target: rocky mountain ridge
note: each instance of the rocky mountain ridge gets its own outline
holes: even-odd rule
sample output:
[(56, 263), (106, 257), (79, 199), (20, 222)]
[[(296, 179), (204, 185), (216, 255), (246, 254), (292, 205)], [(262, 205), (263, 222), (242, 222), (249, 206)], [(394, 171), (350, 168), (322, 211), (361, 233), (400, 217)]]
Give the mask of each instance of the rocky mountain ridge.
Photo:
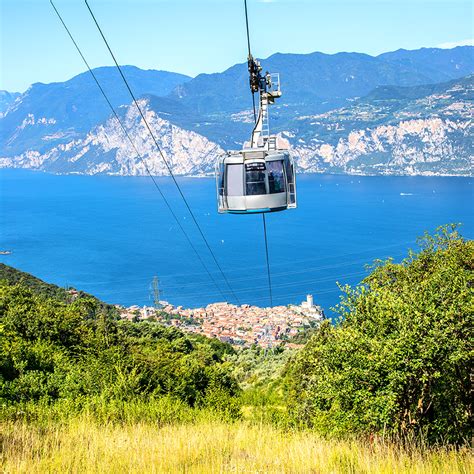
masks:
[[(450, 50), (427, 49), (386, 53), (384, 59), (354, 53), (298, 55), (273, 55), (265, 66), (286, 74), (283, 101), (271, 109), (271, 129), (290, 140), (299, 171), (362, 174), (418, 174), (471, 175), (473, 151), (472, 136), (473, 98), (473, 75), (459, 79), (459, 74), (474, 70), (474, 62), (470, 61), (474, 47), (463, 47)], [(141, 175), (146, 173), (144, 164), (137, 156), (88, 74), (84, 73), (62, 84), (35, 84), (24, 94), (12, 100), (0, 122), (0, 167), (26, 168), (58, 173)], [(240, 64), (218, 75), (200, 75), (194, 79), (161, 71), (144, 71), (127, 65), (124, 72), (131, 80), (162, 148), (175, 173), (185, 175), (204, 175), (213, 173), (215, 158), (227, 148), (239, 148), (250, 133), (252, 120), (246, 74)], [(162, 161), (112, 68), (99, 68), (96, 73), (118, 111), (151, 172), (157, 175), (168, 174)], [(302, 55), (307, 63), (309, 78), (314, 77), (319, 86), (300, 81), (291, 73), (294, 60), (301, 63)], [(424, 78), (453, 78), (454, 80), (436, 84), (423, 83)], [(221, 93), (236, 92), (227, 103), (222, 101)], [(363, 97), (350, 96), (374, 84)], [(352, 74), (352, 86), (344, 86)], [(385, 85), (387, 80), (395, 81), (397, 85)], [(240, 87), (247, 98), (240, 97)], [(311, 88), (320, 95), (310, 95)]]
[(0, 90), (0, 117), (1, 119), (6, 111), (10, 106), (21, 94), (17, 92), (9, 92), (5, 90)]
[(305, 123), (294, 147), (300, 169), (309, 172), (336, 172), (354, 174), (443, 175), (471, 175), (474, 155), (473, 133), (474, 101), (474, 75), (465, 78), (435, 85), (408, 87), (380, 87), (365, 97), (354, 101), (351, 106), (338, 109), (319, 115), (298, 117), (295, 121)]
[[(82, 137), (72, 139), (68, 142), (57, 144), (44, 153), (30, 150), (12, 158), (0, 158), (0, 167), (35, 169), (55, 173), (106, 174), (128, 176), (139, 176), (147, 174), (146, 167), (154, 175), (167, 175), (168, 172), (160, 155), (150, 137), (135, 106), (127, 106), (120, 109), (120, 117), (142, 158), (138, 157), (134, 148), (124, 134), (122, 129), (115, 117), (110, 117), (103, 123), (95, 127)], [(174, 172), (179, 175), (198, 175), (204, 173), (209, 173), (213, 170), (216, 157), (224, 150), (203, 136), (191, 131), (185, 130), (164, 119), (151, 109), (149, 99), (140, 99), (139, 104), (155, 134), (161, 149)], [(38, 124), (48, 126), (47, 120), (43, 118), (36, 119), (33, 115), (29, 123), (33, 126)]]

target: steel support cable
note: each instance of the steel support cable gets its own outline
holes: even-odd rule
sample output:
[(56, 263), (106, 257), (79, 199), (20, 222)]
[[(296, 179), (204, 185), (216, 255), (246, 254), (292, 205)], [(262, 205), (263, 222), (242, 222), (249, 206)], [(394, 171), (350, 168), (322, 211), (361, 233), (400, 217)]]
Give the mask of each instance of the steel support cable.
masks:
[(265, 214), (264, 213), (262, 214), (263, 222), (264, 235), (265, 247), (266, 258), (267, 270), (268, 284), (269, 292), (270, 306), (274, 306), (273, 305), (272, 284), (269, 260), (268, 245), (267, 235), (266, 222)]
[(248, 48), (248, 55), (250, 58), (251, 54), (250, 37), (249, 28), (248, 15), (247, 2), (248, 1), (244, 0), (245, 15), (246, 23), (247, 42)]
[(132, 146), (137, 156), (144, 166), (147, 173), (152, 180), (154, 185), (155, 186), (181, 231), (209, 277), (218, 290), (222, 297), (225, 298), (224, 294), (210, 272), (199, 253), (186, 232), (158, 184), (155, 178), (151, 173), (144, 159), (138, 151), (136, 146), (122, 122), (104, 90), (82, 52), (52, 0), (50, 2), (57, 15), (79, 54), (90, 73), (112, 112), (119, 124), (124, 134)]
[[(248, 15), (247, 2), (248, 1), (244, 0), (245, 13), (246, 27), (247, 42), (248, 48), (248, 59), (250, 59), (252, 55), (251, 54), (250, 37), (249, 28)], [(256, 107), (254, 93), (252, 90), (253, 113), (254, 115), (254, 121), (256, 124), (257, 120)]]
[(87, 0), (84, 1), (94, 22), (110, 54), (121, 77), (124, 82), (129, 93), (157, 149), (185, 205), (204, 242), (227, 286), (230, 292), (239, 305), (241, 303), (233, 290), (219, 263), (192, 210), (175, 177), (171, 167), (163, 153), (151, 128), (139, 104), (137, 99), (124, 75), (122, 70), (94, 14)]
[[(265, 251), (266, 259), (267, 275), (269, 292), (270, 306), (273, 306), (273, 299), (271, 277), (269, 257), (268, 246), (266, 223), (265, 213), (262, 213), (262, 218), (264, 233)], [(244, 4), (246, 25), (246, 30), (248, 50), (248, 60), (250, 61), (252, 57), (251, 50), (250, 38), (248, 17), (247, 0), (244, 0)], [(254, 91), (252, 90), (252, 96), (253, 108), (254, 120), (255, 124), (254, 131), (257, 124), (257, 117), (255, 100)], [(253, 139), (253, 131), (252, 133), (252, 141)]]

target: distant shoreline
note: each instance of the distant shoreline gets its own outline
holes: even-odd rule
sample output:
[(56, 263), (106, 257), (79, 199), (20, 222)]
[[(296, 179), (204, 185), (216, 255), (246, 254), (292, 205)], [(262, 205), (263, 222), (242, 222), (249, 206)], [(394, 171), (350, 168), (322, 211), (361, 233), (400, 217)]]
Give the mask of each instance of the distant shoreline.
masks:
[[(308, 172), (297, 170), (297, 176), (315, 176), (366, 177), (390, 177), (409, 178), (413, 177), (422, 178), (428, 177), (451, 178), (466, 178), (470, 179), (474, 178), (474, 174), (459, 174), (437, 173), (427, 172), (420, 174), (376, 173), (343, 173), (323, 171), (319, 172), (315, 171)], [(149, 178), (148, 174), (135, 175), (129, 174), (103, 173), (95, 173), (95, 174), (79, 172), (57, 173), (44, 170), (24, 167), (8, 167), (0, 165), (0, 172), (7, 170), (19, 170), (27, 172), (41, 173), (53, 176), (78, 176), (101, 177), (134, 178)], [(179, 178), (202, 179), (215, 179), (215, 175), (211, 174), (185, 175), (175, 174), (175, 177)], [(170, 178), (169, 174), (161, 174), (159, 175), (151, 175), (155, 178)]]

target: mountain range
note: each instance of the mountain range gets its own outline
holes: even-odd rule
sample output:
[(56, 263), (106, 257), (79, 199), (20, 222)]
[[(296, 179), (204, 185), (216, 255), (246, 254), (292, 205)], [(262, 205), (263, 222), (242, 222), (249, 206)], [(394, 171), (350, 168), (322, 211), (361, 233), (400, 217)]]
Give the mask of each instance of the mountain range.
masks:
[[(474, 91), (474, 46), (465, 46), (451, 49), (424, 48), (412, 51), (402, 50), (374, 56), (358, 53), (275, 54), (262, 61), (263, 69), (280, 73), (283, 96), (271, 110), (271, 129), (288, 139), (300, 171), (361, 174), (419, 174), (468, 175), (472, 174)], [(62, 173), (140, 175), (145, 173), (145, 166), (138, 160), (89, 73), (85, 72), (65, 82), (33, 85), (23, 94), (0, 91), (0, 167), (19, 167)], [(140, 69), (133, 66), (124, 66), (123, 71), (142, 106), (161, 146), (176, 174), (199, 175), (211, 173), (218, 154), (229, 148), (239, 148), (251, 132), (253, 116), (246, 63), (235, 65), (221, 73), (199, 75), (194, 78), (170, 72)], [(155, 174), (166, 174), (166, 170), (116, 70), (110, 67), (102, 67), (94, 71), (124, 122), (151, 171)]]

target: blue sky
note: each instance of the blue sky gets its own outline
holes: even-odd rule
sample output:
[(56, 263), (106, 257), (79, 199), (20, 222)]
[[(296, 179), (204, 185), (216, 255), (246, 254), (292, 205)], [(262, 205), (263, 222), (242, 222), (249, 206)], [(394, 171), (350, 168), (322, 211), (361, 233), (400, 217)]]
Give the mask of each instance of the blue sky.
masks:
[[(412, 49), (473, 41), (473, 8), (470, 0), (248, 0), (253, 51), (255, 56), (263, 58), (277, 52), (306, 53), (316, 51), (331, 53), (342, 51), (354, 51), (375, 54), (400, 48)], [(246, 59), (246, 45), (243, 0), (89, 0), (121, 64), (180, 72), (194, 76), (201, 72), (217, 72)], [(23, 91), (33, 82), (63, 81), (83, 71), (84, 67), (47, 0), (1, 0), (1, 63), (0, 88), (12, 91)], [(92, 66), (111, 65), (111, 60), (94, 27), (82, 0), (55, 0), (57, 5)]]

